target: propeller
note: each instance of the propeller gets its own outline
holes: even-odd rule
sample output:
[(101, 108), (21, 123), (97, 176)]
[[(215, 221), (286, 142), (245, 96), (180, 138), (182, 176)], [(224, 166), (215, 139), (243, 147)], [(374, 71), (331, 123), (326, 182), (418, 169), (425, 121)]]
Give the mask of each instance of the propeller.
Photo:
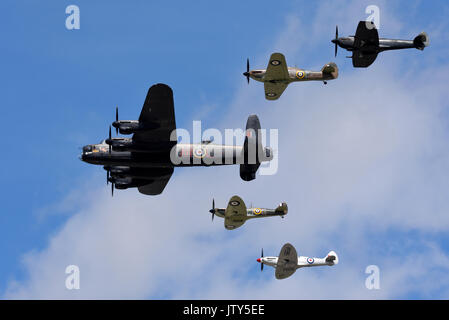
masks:
[(335, 43), (335, 57), (337, 56), (338, 44), (338, 24), (336, 27), (336, 31), (335, 38), (333, 42)]
[[(118, 106), (116, 106), (116, 122), (120, 121), (119, 120), (118, 110)], [(116, 134), (118, 134), (118, 125), (116, 128)]]
[(111, 195), (113, 198), (114, 190), (114, 182), (112, 182), (111, 185)]
[(249, 67), (250, 69), (249, 63), (249, 59), (247, 59), (247, 67), (246, 72), (243, 73), (243, 74), (247, 79), (248, 84), (249, 84), (250, 78)]
[[(262, 261), (261, 263), (261, 271), (263, 271), (263, 265), (264, 265)], [(262, 249), (261, 254), (262, 259), (264, 256), (263, 251), (263, 247)]]
[(212, 215), (212, 222), (214, 219), (215, 211), (215, 207), (214, 198), (212, 204), (212, 209), (209, 210), (209, 211)]

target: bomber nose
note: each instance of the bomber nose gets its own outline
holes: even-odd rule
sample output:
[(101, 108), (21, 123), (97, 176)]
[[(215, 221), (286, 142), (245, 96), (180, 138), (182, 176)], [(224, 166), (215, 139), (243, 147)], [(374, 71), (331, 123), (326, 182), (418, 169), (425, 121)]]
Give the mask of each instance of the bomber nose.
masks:
[(259, 259), (258, 257), (257, 262), (259, 262), (260, 264), (261, 260), (260, 257)]

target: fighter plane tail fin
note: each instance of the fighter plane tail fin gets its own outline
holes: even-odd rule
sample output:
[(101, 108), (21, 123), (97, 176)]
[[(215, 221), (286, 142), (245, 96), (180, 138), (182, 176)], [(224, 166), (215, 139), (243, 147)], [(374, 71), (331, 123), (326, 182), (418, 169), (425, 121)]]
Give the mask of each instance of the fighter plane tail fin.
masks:
[(275, 209), (275, 212), (280, 214), (284, 215), (288, 213), (288, 208), (287, 203), (283, 202)]
[(327, 255), (325, 259), (326, 263), (328, 263), (330, 265), (334, 265), (338, 264), (339, 260), (338, 256), (335, 251), (330, 251)]
[(321, 68), (322, 73), (327, 75), (330, 76), (331, 79), (336, 79), (338, 76), (338, 67), (334, 62), (330, 62), (323, 66), (322, 70)]
[(428, 36), (425, 32), (421, 32), (419, 35), (414, 38), (413, 43), (416, 49), (422, 50), (430, 44), (430, 40)]

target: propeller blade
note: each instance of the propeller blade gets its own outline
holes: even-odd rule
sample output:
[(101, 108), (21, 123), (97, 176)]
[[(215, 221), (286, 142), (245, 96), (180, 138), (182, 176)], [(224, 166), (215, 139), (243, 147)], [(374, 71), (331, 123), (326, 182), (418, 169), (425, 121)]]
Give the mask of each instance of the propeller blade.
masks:
[[(118, 110), (118, 106), (116, 106), (116, 122), (120, 121), (119, 120)], [(116, 134), (118, 134), (118, 127), (116, 127)]]
[(107, 186), (109, 183), (109, 176), (110, 178), (109, 168), (107, 171)]
[(261, 254), (262, 259), (264, 256), (263, 251), (263, 247), (262, 249)]
[[(109, 126), (109, 140), (111, 143), (111, 126)], [(111, 154), (111, 144), (109, 144), (109, 154)]]
[(212, 221), (214, 220), (215, 212), (215, 207), (214, 198), (212, 204), (212, 209), (208, 211), (212, 214)]
[(261, 262), (261, 271), (263, 271), (263, 266), (264, 266), (263, 262)]
[(338, 43), (338, 26), (336, 26), (336, 30), (335, 41), (335, 58), (337, 55), (338, 45), (337, 41)]
[(249, 65), (249, 58), (247, 58), (247, 65), (246, 72), (243, 73), (243, 74), (247, 79), (248, 85), (250, 80)]
[(112, 181), (111, 186), (111, 195), (113, 198), (114, 190), (114, 184)]

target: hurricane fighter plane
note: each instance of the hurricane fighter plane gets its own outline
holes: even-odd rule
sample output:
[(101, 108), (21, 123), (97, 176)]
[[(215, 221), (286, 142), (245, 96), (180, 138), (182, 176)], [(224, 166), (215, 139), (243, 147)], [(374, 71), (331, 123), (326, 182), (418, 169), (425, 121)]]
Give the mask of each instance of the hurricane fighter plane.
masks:
[(263, 266), (266, 265), (271, 266), (275, 268), (275, 275), (276, 279), (284, 279), (290, 277), (297, 269), (305, 267), (326, 266), (332, 266), (338, 264), (339, 260), (337, 254), (333, 251), (329, 252), (326, 257), (322, 258), (316, 258), (304, 256), (298, 256), (296, 250), (290, 243), (283, 244), (283, 246), (278, 257), (264, 257), (263, 250), (262, 250), (261, 257), (256, 260), (261, 264), (261, 271), (263, 270)]
[(250, 70), (249, 59), (247, 61), (247, 71), (243, 73), (249, 83), (250, 78), (264, 83), (265, 97), (268, 100), (277, 100), (290, 83), (295, 82), (316, 80), (314, 81), (323, 81), (324, 84), (327, 84), (327, 80), (332, 80), (338, 78), (338, 68), (336, 64), (332, 62), (327, 64), (319, 71), (310, 71), (293, 67), (288, 67), (284, 55), (281, 53), (273, 53), (270, 58), (267, 69)]
[(92, 144), (84, 146), (80, 160), (91, 164), (102, 165), (107, 172), (107, 183), (112, 182), (112, 195), (115, 188), (124, 189), (137, 187), (140, 192), (147, 195), (156, 195), (161, 194), (174, 171), (174, 167), (205, 166), (240, 164), (240, 176), (243, 180), (248, 181), (255, 179), (256, 172), (262, 162), (272, 160), (273, 156), (271, 148), (262, 147), (260, 137), (260, 123), (256, 114), (248, 117), (246, 128), (246, 134), (243, 146), (227, 145), (220, 145), (206, 141), (196, 144), (177, 143), (173, 95), (171, 88), (164, 84), (156, 84), (149, 89), (138, 120), (118, 120), (118, 108), (116, 112), (116, 121), (112, 123), (117, 133), (126, 134), (132, 134), (132, 138), (111, 138), (111, 127), (109, 127), (109, 138), (98, 144)]
[(429, 36), (423, 31), (412, 40), (404, 40), (379, 38), (378, 31), (375, 25), (372, 21), (360, 21), (357, 27), (355, 36), (343, 37), (338, 37), (338, 25), (336, 28), (336, 32), (335, 39), (331, 40), (335, 45), (335, 57), (337, 54), (338, 46), (352, 52), (352, 62), (354, 67), (359, 67), (363, 68), (371, 65), (377, 57), (378, 53), (385, 51), (412, 48), (422, 50), (429, 45)]
[(215, 215), (224, 218), (224, 225), (226, 229), (231, 230), (235, 229), (243, 225), (248, 219), (278, 216), (284, 217), (288, 212), (288, 208), (285, 202), (281, 203), (276, 209), (254, 208), (247, 208), (244, 202), (240, 197), (235, 195), (230, 199), (228, 203), (227, 208), (215, 208), (215, 203), (213, 199), (212, 203), (212, 207), (209, 211), (212, 215), (212, 222)]

